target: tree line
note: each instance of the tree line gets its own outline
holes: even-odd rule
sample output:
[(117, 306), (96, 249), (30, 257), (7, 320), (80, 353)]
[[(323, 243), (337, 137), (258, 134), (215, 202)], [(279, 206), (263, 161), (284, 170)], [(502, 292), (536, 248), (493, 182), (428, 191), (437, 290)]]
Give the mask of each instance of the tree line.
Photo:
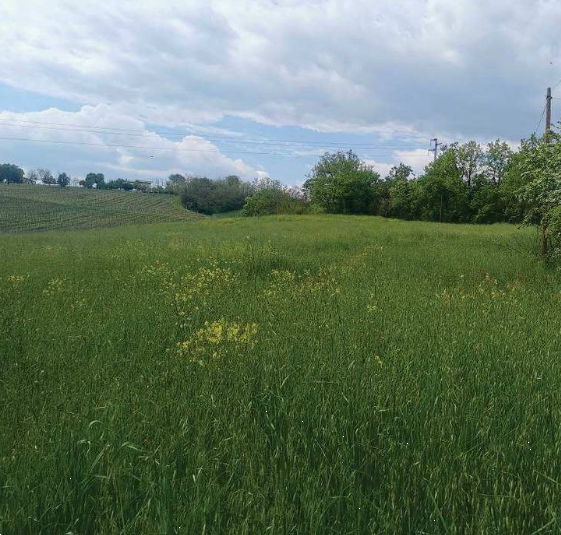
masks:
[(411, 167), (401, 163), (393, 168), (384, 178), (352, 151), (323, 154), (301, 188), (287, 187), (270, 178), (246, 183), (234, 175), (219, 180), (175, 174), (169, 177), (166, 189), (180, 195), (184, 206), (189, 209), (207, 214), (240, 210), (247, 216), (287, 213), (365, 214), (404, 219), (456, 223), (472, 223), (523, 222), (526, 214), (526, 201), (520, 197), (520, 190), (530, 179), (524, 172), (523, 165), (539, 140), (534, 138), (522, 142), (520, 149), (514, 152), (506, 142), (498, 140), (483, 147), (473, 140), (463, 144), (455, 143), (443, 147), (436, 161), (428, 165), (422, 175), (416, 177)]
[[(324, 154), (315, 165), (301, 188), (286, 186), (270, 177), (248, 182), (233, 175), (217, 180), (196, 176), (170, 175), (164, 188), (148, 182), (120, 179), (109, 181), (100, 173), (89, 173), (77, 184), (88, 189), (116, 189), (177, 194), (185, 208), (206, 214), (239, 211), (246, 216), (277, 214), (331, 213), (336, 214), (364, 214), (412, 220), (458, 223), (492, 224), (502, 222), (541, 225), (541, 253), (546, 259), (561, 254), (561, 136), (553, 132), (542, 138), (532, 137), (522, 142), (516, 151), (499, 139), (484, 147), (474, 141), (444, 145), (438, 158), (427, 166), (421, 175), (416, 176), (411, 168), (403, 163), (393, 167), (387, 176), (383, 177), (351, 151)], [(56, 177), (47, 169), (37, 169), (26, 173), (14, 164), (1, 164), (0, 169), (0, 183), (39, 183), (67, 187), (72, 181), (65, 172)]]
[(303, 188), (309, 193), (310, 202), (319, 206), (328, 213), (367, 214), (411, 220), (466, 223), (521, 222), (523, 217), (522, 206), (516, 194), (524, 179), (520, 167), (521, 154), (526, 150), (526, 141), (522, 145), (521, 151), (513, 152), (507, 143), (497, 140), (484, 148), (474, 141), (463, 144), (454, 143), (443, 147), (438, 159), (426, 167), (423, 175), (415, 176), (411, 167), (403, 164), (393, 167), (387, 176), (383, 178), (351, 151), (324, 155), (313, 169)]
[(60, 173), (55, 177), (49, 169), (40, 168), (31, 170), (26, 173), (23, 169), (16, 165), (8, 163), (0, 164), (0, 183), (13, 184), (41, 184), (49, 186), (57, 185), (63, 188), (70, 186), (73, 184), (89, 189), (120, 190), (131, 191), (133, 190), (147, 192), (166, 192), (165, 188), (154, 186), (150, 181), (130, 180), (121, 178), (114, 180), (106, 181), (104, 174), (100, 173), (88, 173), (84, 179), (73, 179), (64, 172)]

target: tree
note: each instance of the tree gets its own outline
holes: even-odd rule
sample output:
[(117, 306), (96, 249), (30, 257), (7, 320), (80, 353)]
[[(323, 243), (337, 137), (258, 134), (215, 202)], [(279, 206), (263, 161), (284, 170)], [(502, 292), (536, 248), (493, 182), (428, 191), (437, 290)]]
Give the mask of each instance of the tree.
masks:
[(417, 182), (406, 180), (401, 178), (393, 181), (389, 188), (389, 216), (407, 220), (416, 218), (417, 216), (413, 208), (413, 204)]
[[(554, 254), (558, 254), (560, 251), (552, 249), (551, 244), (559, 241), (557, 236), (552, 236), (550, 226), (552, 215), (556, 220), (559, 215), (556, 208), (561, 206), (561, 136), (552, 131), (546, 138), (537, 141), (534, 137), (524, 144), (521, 154), (521, 165), (522, 173), (529, 182), (522, 189), (520, 195), (521, 199), (528, 207), (525, 217), (526, 224), (535, 224), (539, 222), (541, 226), (541, 254), (543, 258), (548, 259)], [(557, 221), (553, 221), (553, 231), (559, 227)]]
[(494, 184), (500, 184), (504, 176), (512, 157), (512, 150), (508, 144), (497, 139), (496, 141), (492, 142), (487, 145), (487, 150), (483, 158), (484, 163), (487, 168), (489, 176)]
[(37, 183), (40, 179), (38, 174), (36, 170), (29, 170), (26, 177), (28, 182), (32, 184), (33, 184)]
[(144, 181), (136, 180), (132, 183), (133, 189), (134, 189), (141, 192), (146, 193), (150, 191), (153, 184), (149, 183), (148, 183)]
[(166, 189), (176, 193), (181, 190), (185, 186), (187, 182), (187, 178), (180, 174), (171, 174), (168, 178), (166, 185)]
[(470, 141), (462, 145), (455, 143), (444, 149), (443, 152), (452, 151), (455, 157), (457, 169), (458, 169), (462, 178), (469, 188), (471, 188), (473, 180), (478, 173), (483, 159), (483, 151), (480, 145), (474, 141)]
[(183, 204), (187, 209), (203, 213), (210, 215), (215, 213), (239, 210), (243, 207), (246, 199), (255, 189), (249, 184), (242, 181), (237, 177), (230, 176), (219, 180), (212, 180), (205, 177), (191, 177), (187, 179), (185, 184), (181, 190), (181, 199)]
[(529, 209), (528, 204), (521, 194), (524, 188), (532, 179), (524, 170), (526, 156), (526, 152), (533, 143), (523, 140), (520, 151), (512, 155), (509, 164), (499, 185), (498, 186), (503, 206), (503, 219), (511, 223), (520, 223), (524, 221), (525, 216)]
[(268, 176), (262, 176), (254, 180), (252, 185), (254, 190), (256, 191), (272, 189), (282, 190), (284, 185), (278, 180)]
[(387, 217), (395, 217), (407, 219), (411, 219), (410, 210), (410, 192), (411, 188), (409, 182), (410, 179), (413, 175), (413, 169), (409, 166), (402, 163), (391, 168), (383, 184), (377, 188), (379, 196), (379, 205), (378, 214)]
[(401, 162), (398, 166), (394, 166), (389, 172), (388, 176), (385, 181), (393, 182), (399, 180), (409, 180), (413, 173), (413, 169), (409, 166), (402, 163)]
[(247, 198), (241, 214), (246, 217), (260, 216), (276, 214), (301, 214), (305, 212), (307, 204), (298, 191), (290, 188), (268, 188), (257, 190), (254, 194)]
[(288, 195), (280, 189), (271, 188), (269, 189), (261, 189), (248, 198), (243, 208), (242, 215), (248, 217), (276, 214), (280, 213), (280, 207), (284, 200)]
[(472, 214), (472, 222), (487, 224), (499, 222), (504, 220), (504, 205), (500, 190), (498, 186), (495, 182), (490, 182), (485, 176), (476, 177), (472, 186), (472, 192), (470, 206)]
[(58, 175), (57, 181), (56, 181), (59, 186), (63, 188), (68, 186), (70, 183), (70, 179), (66, 173), (62, 173)]
[(18, 183), (20, 184), (24, 182), (24, 178), (25, 174), (23, 170), (16, 165), (12, 164), (0, 164), (0, 182), (7, 183), (7, 184), (14, 183)]
[(314, 167), (311, 174), (304, 185), (304, 189), (309, 192), (312, 203), (316, 204), (329, 213), (357, 214), (362, 213), (375, 213), (377, 197), (376, 187), (380, 182), (380, 177), (372, 168), (361, 161), (353, 151), (346, 153), (340, 151), (334, 154), (326, 153)]
[(461, 173), (457, 165), (456, 154), (454, 150), (444, 150), (435, 163), (427, 166), (426, 173), (416, 181), (411, 202), (413, 213), (422, 220), (445, 222), (469, 222), (469, 209), (468, 188), (462, 179)]
[(105, 187), (105, 178), (103, 174), (99, 173), (88, 173), (83, 181), (80, 181), (80, 185), (81, 185), (88, 189), (91, 189), (95, 187), (99, 189)]
[(56, 184), (56, 180), (49, 169), (39, 168), (38, 170), (37, 168), (37, 173), (42, 183), (46, 185), (52, 185)]

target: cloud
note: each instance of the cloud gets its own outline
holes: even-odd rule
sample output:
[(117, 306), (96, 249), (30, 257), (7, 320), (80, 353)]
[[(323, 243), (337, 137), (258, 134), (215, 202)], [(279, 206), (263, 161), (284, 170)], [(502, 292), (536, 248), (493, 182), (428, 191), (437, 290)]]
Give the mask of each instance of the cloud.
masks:
[(561, 3), (550, 0), (528, 2), (521, 0), (334, 0), (192, 0), (183, 3), (170, 0), (81, 0), (78, 6), (74, 0), (46, 3), (42, 0), (3, 0), (0, 6), (0, 80), (15, 87), (93, 105), (108, 103), (147, 123), (175, 125), (190, 123), (211, 125), (226, 115), (248, 118), (269, 125), (293, 125), (329, 132), (384, 132), (388, 138), (403, 130), (415, 138), (430, 132), (430, 137), (506, 137), (513, 140), (531, 133), (539, 118), (546, 86), (561, 78), (561, 51), (558, 30), (561, 19)]
[(409, 166), (413, 169), (414, 173), (418, 175), (423, 173), (425, 168), (432, 160), (434, 156), (425, 149), (419, 149), (411, 151), (395, 151), (394, 155), (398, 163), (403, 163)]
[(433, 156), (425, 149), (419, 149), (415, 150), (397, 150), (393, 151), (392, 159), (391, 163), (380, 162), (370, 159), (363, 160), (369, 165), (382, 177), (386, 177), (392, 168), (402, 163), (411, 167), (416, 175), (419, 175), (423, 173), (425, 168), (432, 160)]
[[(199, 135), (176, 136), (176, 139), (169, 139), (147, 128), (144, 122), (113, 107), (104, 105), (82, 107), (79, 112), (64, 112), (56, 109), (27, 113), (0, 112), (0, 136), (3, 146), (2, 155), (5, 160), (19, 162), (28, 169), (35, 167), (49, 167), (54, 170), (80, 176), (89, 171), (105, 172), (109, 178), (125, 177), (129, 178), (162, 179), (173, 173), (204, 175), (213, 178), (234, 174), (246, 179), (250, 179), (268, 174), (263, 170), (248, 165), (241, 159), (233, 159), (223, 154), (215, 144)], [(20, 140), (33, 139), (33, 143)]]
[(388, 175), (393, 166), (394, 168), (394, 164), (385, 163), (381, 163), (374, 160), (369, 159), (365, 159), (364, 162), (368, 165), (383, 178), (384, 178)]

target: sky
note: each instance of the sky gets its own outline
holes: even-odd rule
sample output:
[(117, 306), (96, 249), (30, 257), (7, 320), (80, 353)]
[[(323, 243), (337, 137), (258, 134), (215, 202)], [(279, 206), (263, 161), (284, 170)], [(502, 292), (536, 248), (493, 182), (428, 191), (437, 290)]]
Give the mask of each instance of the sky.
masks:
[[(300, 185), (323, 152), (351, 149), (383, 175), (401, 161), (420, 174), (432, 155), (427, 151), (431, 137), (446, 142), (476, 140), (484, 144), (499, 137), (514, 144), (542, 128), (546, 87), (554, 86), (554, 98), (561, 97), (561, 3), (557, 0), (190, 0), (50, 0), (0, 0), (0, 162), (16, 163), (27, 170), (40, 167), (82, 178), (87, 172), (103, 172), (108, 179), (127, 178), (163, 182), (171, 172), (215, 178), (235, 173), (247, 180), (268, 175), (290, 185)], [(561, 116), (561, 102), (554, 100), (554, 122)]]

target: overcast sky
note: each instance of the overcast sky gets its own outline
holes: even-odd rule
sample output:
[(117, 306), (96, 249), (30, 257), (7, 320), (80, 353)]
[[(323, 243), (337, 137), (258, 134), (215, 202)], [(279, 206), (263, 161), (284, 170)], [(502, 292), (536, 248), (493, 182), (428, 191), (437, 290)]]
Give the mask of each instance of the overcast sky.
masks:
[[(401, 160), (420, 171), (428, 160), (429, 139), (436, 136), (445, 141), (462, 141), (472, 138), (485, 142), (500, 137), (514, 143), (536, 130), (543, 108), (546, 88), (561, 81), (561, 1), (555, 0), (109, 0), (0, 0), (0, 162), (14, 162), (27, 169), (41, 166), (79, 176), (91, 171), (104, 172), (108, 178), (128, 177), (161, 180), (174, 171), (216, 177), (233, 173), (249, 179), (266, 173), (288, 184), (300, 184), (322, 151), (352, 148), (382, 173)], [(554, 101), (554, 121), (559, 118), (560, 101)]]

